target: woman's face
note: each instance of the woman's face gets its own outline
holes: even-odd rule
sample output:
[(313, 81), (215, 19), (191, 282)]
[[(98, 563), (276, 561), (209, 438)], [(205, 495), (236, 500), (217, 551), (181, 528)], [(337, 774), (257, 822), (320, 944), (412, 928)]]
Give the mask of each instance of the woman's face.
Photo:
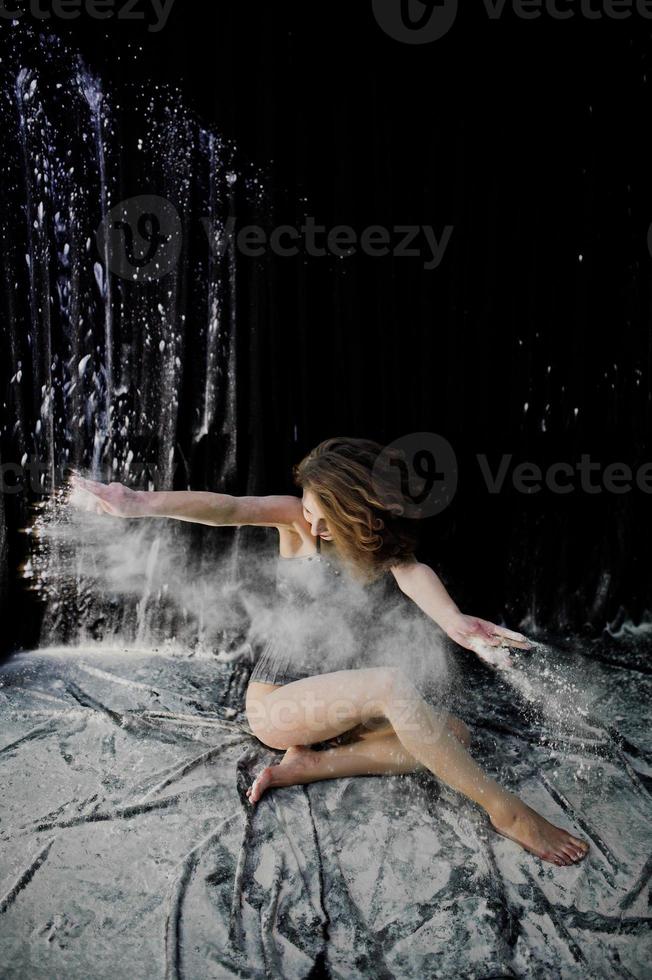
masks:
[(312, 536), (319, 537), (324, 540), (333, 540), (332, 536), (329, 531), (327, 523), (318, 502), (310, 490), (305, 490), (302, 499), (304, 517), (311, 527)]

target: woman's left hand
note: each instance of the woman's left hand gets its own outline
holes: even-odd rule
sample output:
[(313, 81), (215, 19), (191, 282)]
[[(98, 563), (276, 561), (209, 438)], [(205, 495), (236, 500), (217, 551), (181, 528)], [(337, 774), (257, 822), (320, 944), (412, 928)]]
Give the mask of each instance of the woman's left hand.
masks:
[(482, 659), (492, 667), (512, 666), (512, 661), (508, 653), (508, 648), (529, 649), (531, 645), (524, 635), (479, 618), (466, 615), (460, 613), (446, 628), (447, 635), (461, 646), (474, 652)]

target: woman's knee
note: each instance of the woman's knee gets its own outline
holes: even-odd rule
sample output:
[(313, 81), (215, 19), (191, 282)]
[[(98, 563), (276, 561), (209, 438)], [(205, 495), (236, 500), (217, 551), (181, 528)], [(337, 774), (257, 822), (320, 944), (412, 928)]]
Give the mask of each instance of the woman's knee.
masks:
[(253, 735), (261, 742), (269, 748), (280, 750), (286, 749), (293, 745), (301, 744), (297, 736), (296, 727), (288, 728), (287, 724), (275, 724), (256, 710), (248, 713), (249, 726)]
[(301, 705), (292, 699), (268, 695), (262, 698), (252, 698), (248, 700), (246, 708), (249, 725), (255, 737), (269, 747), (277, 749), (284, 749), (298, 743), (297, 738), (297, 730), (302, 726), (303, 716)]
[(360, 717), (361, 723), (368, 728), (377, 726), (379, 720), (383, 718), (386, 725), (389, 721), (389, 715), (395, 713), (396, 705), (412, 699), (415, 695), (415, 689), (405, 672), (400, 667), (380, 667), (370, 669), (370, 676), (365, 679), (365, 695), (361, 706)]
[(295, 739), (289, 739), (281, 733), (273, 731), (264, 731), (254, 732), (255, 737), (264, 745), (268, 748), (280, 751), (284, 751), (293, 746), (299, 744)]

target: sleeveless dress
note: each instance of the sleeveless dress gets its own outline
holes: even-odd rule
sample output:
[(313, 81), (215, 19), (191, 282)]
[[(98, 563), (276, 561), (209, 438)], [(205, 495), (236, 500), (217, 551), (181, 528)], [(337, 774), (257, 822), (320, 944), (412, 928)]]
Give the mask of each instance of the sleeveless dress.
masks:
[(362, 585), (352, 579), (336, 558), (321, 554), (317, 538), (317, 553), (297, 558), (278, 558), (276, 570), (277, 605), (265, 625), (262, 650), (248, 680), (283, 685), (312, 675), (376, 666), (401, 666), (421, 693), (431, 696), (436, 690), (438, 700), (442, 697), (447, 673), (441, 630), (404, 595), (390, 572), (370, 584)]
[(326, 558), (322, 553), (317, 538), (317, 551), (311, 555), (294, 558), (278, 558), (276, 574), (276, 590), (279, 602), (266, 641), (250, 676), (250, 680), (282, 685), (315, 674), (364, 666), (361, 660), (360, 636), (368, 634), (373, 614), (369, 596), (346, 575), (335, 559)]

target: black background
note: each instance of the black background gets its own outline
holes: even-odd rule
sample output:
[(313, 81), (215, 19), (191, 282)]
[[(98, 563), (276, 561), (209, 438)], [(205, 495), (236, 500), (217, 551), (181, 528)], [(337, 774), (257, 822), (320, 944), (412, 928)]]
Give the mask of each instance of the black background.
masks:
[(400, 44), (381, 31), (366, 0), (327, 3), (176, 0), (170, 20), (160, 34), (117, 20), (42, 24), (77, 46), (90, 66), (123, 90), (140, 83), (179, 86), (179, 96), (202, 119), (236, 141), (244, 157), (263, 170), (271, 198), (271, 223), (300, 226), (308, 214), (324, 226), (411, 225), (454, 226), (451, 242), (439, 269), (426, 271), (421, 257), (311, 257), (250, 259), (256, 275), (244, 278), (238, 305), (244, 320), (259, 324), (248, 360), (242, 418), (241, 482), (231, 492), (292, 492), (290, 466), (321, 439), (334, 435), (367, 436), (386, 443), (412, 432), (433, 431), (450, 440), (460, 465), (456, 501), (441, 515), (424, 522), (422, 557), (437, 568), (465, 610), (516, 626), (530, 615), (541, 629), (601, 632), (607, 623), (649, 608), (650, 495), (635, 489), (624, 495), (574, 493), (488, 493), (474, 457), (487, 453), (495, 470), (503, 453), (544, 466), (560, 460), (576, 465), (584, 452), (603, 465), (621, 461), (635, 467), (652, 459), (649, 434), (651, 416), (650, 251), (650, 30), (647, 20), (521, 20), (510, 13), (491, 21), (482, 4), (466, 5), (448, 36), (426, 46)]

